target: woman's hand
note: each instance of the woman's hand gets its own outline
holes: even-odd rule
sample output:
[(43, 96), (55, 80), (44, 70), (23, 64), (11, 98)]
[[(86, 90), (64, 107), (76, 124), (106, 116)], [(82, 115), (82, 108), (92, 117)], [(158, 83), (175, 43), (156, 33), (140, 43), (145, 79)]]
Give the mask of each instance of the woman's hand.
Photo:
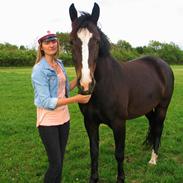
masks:
[(84, 95), (78, 94), (74, 97), (78, 97), (77, 98), (78, 103), (82, 103), (83, 104), (88, 103), (91, 97), (91, 95)]

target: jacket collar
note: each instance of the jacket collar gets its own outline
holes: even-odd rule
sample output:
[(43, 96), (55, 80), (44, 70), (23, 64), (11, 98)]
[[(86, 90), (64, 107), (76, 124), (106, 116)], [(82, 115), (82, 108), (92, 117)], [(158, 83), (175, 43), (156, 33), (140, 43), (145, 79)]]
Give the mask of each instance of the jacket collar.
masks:
[[(45, 58), (46, 57), (42, 57), (39, 63), (41, 67), (44, 67), (46, 69), (53, 70), (54, 72), (54, 70), (48, 63)], [(65, 72), (64, 67), (62, 61), (58, 59), (56, 61), (60, 66), (62, 70), (62, 72), (63, 70), (65, 74)]]

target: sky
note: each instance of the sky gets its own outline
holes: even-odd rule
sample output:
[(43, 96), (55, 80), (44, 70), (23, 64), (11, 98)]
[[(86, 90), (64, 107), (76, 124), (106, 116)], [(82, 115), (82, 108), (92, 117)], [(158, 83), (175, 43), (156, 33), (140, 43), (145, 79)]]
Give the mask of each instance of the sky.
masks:
[(38, 37), (48, 30), (55, 32), (60, 32), (69, 33), (71, 30), (71, 23), (69, 15), (69, 7), (73, 2), (78, 12), (83, 11), (91, 13), (95, 1), (98, 4), (100, 9), (100, 16), (98, 21), (98, 25), (101, 29), (108, 37), (111, 42), (115, 43), (119, 40), (124, 40), (129, 42), (134, 47), (147, 45), (151, 39), (165, 43), (173, 42), (183, 48), (183, 0), (94, 0), (39, 0), (1, 0), (0, 21), (0, 43), (7, 43), (14, 44), (18, 46), (23, 45), (27, 47), (36, 47)]

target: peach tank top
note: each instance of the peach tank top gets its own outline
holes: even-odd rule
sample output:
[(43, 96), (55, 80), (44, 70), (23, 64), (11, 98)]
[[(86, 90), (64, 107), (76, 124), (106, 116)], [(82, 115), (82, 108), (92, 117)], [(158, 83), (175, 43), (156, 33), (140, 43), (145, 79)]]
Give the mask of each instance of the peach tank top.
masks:
[[(49, 110), (42, 108), (37, 108), (37, 127), (40, 126), (50, 126), (61, 125), (69, 121), (70, 119), (70, 113), (69, 115), (68, 105), (63, 105), (58, 107), (53, 110)], [(65, 98), (65, 86), (66, 78), (62, 70), (63, 69), (59, 69), (61, 70), (57, 75), (59, 80), (58, 95), (59, 98)]]

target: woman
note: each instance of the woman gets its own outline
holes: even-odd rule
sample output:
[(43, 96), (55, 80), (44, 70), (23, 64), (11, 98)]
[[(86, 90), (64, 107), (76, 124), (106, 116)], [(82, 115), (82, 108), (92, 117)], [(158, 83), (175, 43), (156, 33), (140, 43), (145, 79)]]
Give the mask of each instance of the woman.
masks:
[(69, 91), (75, 88), (77, 83), (77, 79), (75, 79), (69, 84), (68, 80), (62, 61), (57, 58), (59, 54), (59, 43), (56, 35), (48, 31), (45, 35), (41, 36), (38, 41), (39, 44), (37, 58), (35, 66), (33, 67), (32, 76), (32, 81), (34, 92), (34, 103), (37, 108), (37, 125), (39, 132), (41, 138), (48, 156), (49, 166), (44, 178), (44, 183), (60, 183), (61, 181), (64, 153), (68, 138), (70, 117), (68, 108), (67, 104), (74, 103), (87, 103), (91, 96), (89, 95), (81, 95), (79, 94), (69, 98)]

